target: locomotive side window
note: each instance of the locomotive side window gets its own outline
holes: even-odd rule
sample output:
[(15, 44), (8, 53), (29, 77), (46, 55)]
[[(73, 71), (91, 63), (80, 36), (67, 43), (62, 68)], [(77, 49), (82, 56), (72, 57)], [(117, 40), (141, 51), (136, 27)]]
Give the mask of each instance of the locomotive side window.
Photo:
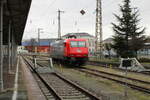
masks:
[(72, 47), (78, 47), (78, 45), (77, 41), (72, 41), (70, 42), (71, 46)]
[(78, 47), (86, 47), (86, 45), (85, 41), (78, 41)]
[(72, 47), (86, 47), (86, 45), (85, 41), (72, 41), (70, 42), (71, 46)]

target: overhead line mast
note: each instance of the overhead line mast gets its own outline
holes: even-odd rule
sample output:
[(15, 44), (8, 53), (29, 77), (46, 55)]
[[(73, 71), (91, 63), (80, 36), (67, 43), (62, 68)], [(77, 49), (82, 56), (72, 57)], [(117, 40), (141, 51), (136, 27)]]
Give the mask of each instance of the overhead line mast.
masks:
[(64, 11), (62, 11), (58, 10), (58, 39), (61, 39), (61, 15), (60, 17), (61, 13), (64, 13)]
[(97, 54), (99, 51), (100, 55), (100, 59), (102, 56), (102, 40), (103, 42), (102, 37), (102, 5), (101, 0), (97, 0), (96, 5), (96, 23), (95, 36), (96, 39), (95, 44), (95, 53)]
[(40, 46), (40, 33), (43, 33), (40, 31), (44, 29), (41, 28), (38, 28), (38, 46)]

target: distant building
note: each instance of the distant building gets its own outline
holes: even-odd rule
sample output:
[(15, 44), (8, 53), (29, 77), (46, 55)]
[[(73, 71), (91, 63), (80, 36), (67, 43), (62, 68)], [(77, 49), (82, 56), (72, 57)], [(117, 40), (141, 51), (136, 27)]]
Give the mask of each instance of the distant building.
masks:
[(104, 40), (103, 39), (103, 44), (109, 43), (113, 44), (113, 39), (112, 38), (108, 38)]
[(146, 57), (150, 58), (150, 37), (149, 37), (146, 42), (143, 48), (138, 51), (138, 56)]
[[(150, 37), (146, 42), (143, 48), (141, 48), (138, 52), (138, 56), (147, 57), (149, 57), (150, 59)], [(103, 41), (103, 45), (105, 45), (107, 43), (109, 43), (113, 44), (113, 39), (112, 38), (108, 38)], [(112, 48), (110, 52), (111, 52), (111, 55), (116, 55), (116, 53)], [(108, 51), (106, 50), (105, 46), (104, 47), (104, 55), (108, 55)]]
[(105, 44), (113, 44), (113, 39), (112, 38), (108, 38), (104, 40), (103, 41), (103, 50), (104, 48), (103, 52), (104, 56), (108, 56), (110, 51), (110, 56), (115, 56), (116, 55), (116, 51), (115, 53), (114, 49), (110, 48), (112, 49), (109, 51), (106, 49)]
[(95, 37), (94, 36), (89, 34), (90, 33), (86, 33), (82, 32), (84, 33), (69, 33), (61, 37), (64, 39), (69, 38), (67, 37), (72, 35), (77, 36), (75, 37), (80, 38), (87, 39), (87, 46), (89, 49), (89, 55), (92, 56), (94, 54), (95, 50)]
[(23, 46), (30, 52), (35, 52), (48, 53), (50, 49), (50, 44), (55, 41), (58, 40), (53, 38), (51, 39), (40, 39), (39, 43), (37, 40), (38, 39), (34, 39), (26, 40), (22, 42), (22, 46)]
[(24, 46), (18, 46), (17, 48), (17, 52), (20, 53), (28, 53), (28, 49), (27, 51)]

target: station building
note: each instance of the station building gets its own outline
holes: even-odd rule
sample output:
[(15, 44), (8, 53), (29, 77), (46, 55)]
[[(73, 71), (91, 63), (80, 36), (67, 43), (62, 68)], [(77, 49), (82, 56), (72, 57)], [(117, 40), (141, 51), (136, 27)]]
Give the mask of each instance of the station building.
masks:
[[(0, 93), (5, 90), (7, 90), (11, 88), (11, 90), (13, 90), (13, 86), (14, 78), (15, 74), (11, 74), (10, 72), (14, 73), (17, 71), (15, 71), (18, 59), (17, 52), (17, 48), (20, 44), (21, 46), (21, 41), (22, 39), (25, 26), (31, 3), (32, 0), (0, 0)], [(8, 99), (7, 100), (9, 99), (5, 97), (4, 99)], [(9, 96), (11, 95), (13, 94), (9, 94)]]

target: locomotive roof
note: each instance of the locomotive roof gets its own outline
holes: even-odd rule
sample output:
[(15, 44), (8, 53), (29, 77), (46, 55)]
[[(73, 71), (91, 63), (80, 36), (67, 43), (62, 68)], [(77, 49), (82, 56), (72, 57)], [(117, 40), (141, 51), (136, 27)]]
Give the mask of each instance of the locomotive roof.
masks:
[(94, 37), (94, 36), (90, 34), (85, 32), (80, 32), (82, 33), (68, 33), (65, 35), (61, 37), (67, 37), (71, 35), (74, 35), (78, 37), (79, 36), (83, 36)]
[(74, 41), (86, 41), (86, 39), (82, 39), (76, 38), (78, 39), (71, 38), (69, 39), (64, 39), (55, 41), (50, 44), (51, 45), (60, 44), (65, 42)]
[(65, 39), (65, 41), (69, 41), (73, 40), (78, 41), (85, 41), (87, 39), (81, 39), (77, 38), (73, 39), (75, 38), (71, 38), (69, 39)]

